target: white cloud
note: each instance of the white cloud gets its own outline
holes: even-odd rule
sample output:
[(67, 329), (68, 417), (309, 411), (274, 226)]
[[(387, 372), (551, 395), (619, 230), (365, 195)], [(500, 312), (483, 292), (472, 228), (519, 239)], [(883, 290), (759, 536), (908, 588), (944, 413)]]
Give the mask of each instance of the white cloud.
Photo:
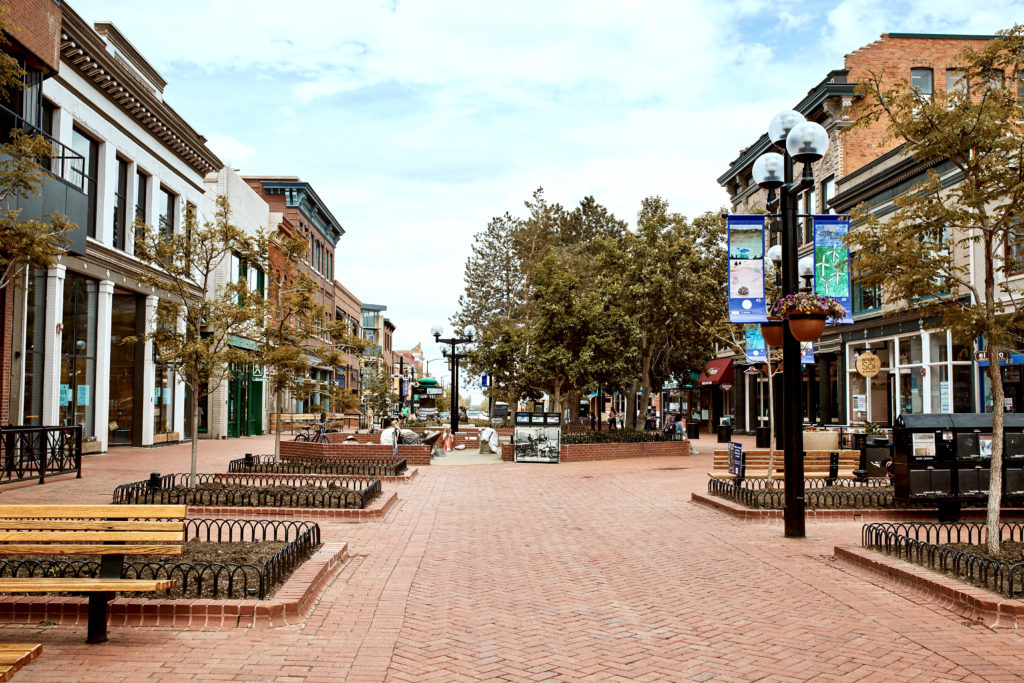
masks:
[(208, 136), (207, 144), (225, 164), (237, 167), (245, 164), (256, 155), (257, 149), (230, 136), (217, 133), (213, 133)]

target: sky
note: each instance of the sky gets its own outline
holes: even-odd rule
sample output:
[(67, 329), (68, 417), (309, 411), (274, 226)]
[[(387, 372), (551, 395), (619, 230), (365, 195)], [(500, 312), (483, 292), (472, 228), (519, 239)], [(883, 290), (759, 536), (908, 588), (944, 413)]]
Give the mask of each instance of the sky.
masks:
[(981, 5), (961, 0), (844, 0), (839, 2), (736, 0), (517, 0), (513, 3), (475, 0), (288, 0), (179, 0), (156, 12), (154, 3), (135, 0), (73, 0), (68, 4), (88, 22), (112, 21), (168, 82), (163, 96), (208, 142), (221, 159), (244, 174), (296, 175), (311, 183), (347, 231), (335, 249), (336, 277), (365, 302), (383, 304), (396, 328), (394, 348), (410, 348), (421, 341), (427, 358), (441, 355), (428, 330), (437, 323), (446, 329), (463, 290), (462, 274), (474, 237), (494, 215), (526, 215), (522, 203), (540, 186), (549, 200), (570, 207), (589, 194), (632, 225), (643, 197), (661, 195), (675, 211), (691, 216), (726, 206), (728, 196), (715, 182), (741, 150), (757, 140), (776, 111), (792, 107), (831, 70), (843, 67), (843, 55), (889, 32), (990, 34), (1024, 18), (1024, 0), (989, 0)]

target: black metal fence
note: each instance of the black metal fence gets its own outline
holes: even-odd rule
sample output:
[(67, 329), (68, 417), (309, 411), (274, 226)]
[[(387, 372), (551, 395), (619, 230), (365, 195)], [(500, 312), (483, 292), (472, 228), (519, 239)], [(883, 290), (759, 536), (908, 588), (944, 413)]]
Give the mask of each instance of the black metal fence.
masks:
[[(868, 479), (862, 482), (841, 479), (831, 484), (828, 479), (808, 478), (804, 480), (806, 508), (811, 509), (845, 509), (890, 508), (895, 507), (893, 491), (886, 478)], [(785, 495), (782, 482), (769, 480), (765, 478), (751, 478), (738, 481), (733, 479), (710, 479), (708, 485), (708, 493), (733, 500), (745, 506), (755, 509), (782, 510)]]
[(0, 484), (37, 478), (40, 485), (44, 483), (47, 476), (74, 473), (81, 478), (81, 459), (82, 429), (80, 425), (70, 426), (18, 426), (0, 427), (0, 441), (3, 457), (3, 468), (0, 472)]
[[(948, 546), (952, 544), (983, 545), (986, 541), (985, 522), (967, 523), (894, 522), (865, 524), (862, 530), (862, 545), (906, 560), (922, 566), (948, 573), (1012, 598), (1024, 594), (1024, 562), (1009, 563)], [(1024, 522), (1003, 522), (1001, 526), (1001, 537), (1004, 541), (1024, 542)]]
[(298, 460), (293, 456), (276, 464), (272, 454), (257, 454), (229, 461), (228, 471), (232, 473), (304, 474), (359, 475), (384, 476), (398, 476), (407, 469), (406, 458), (395, 456), (309, 456)]
[(188, 488), (190, 475), (186, 472), (161, 476), (155, 475), (148, 480), (133, 482), (119, 486), (113, 491), (113, 504), (182, 504), (198, 506), (263, 507), (291, 507), (337, 509), (363, 509), (382, 492), (381, 480), (375, 477), (315, 476), (231, 473), (197, 473), (197, 488)]
[[(156, 597), (187, 597), (264, 599), (269, 589), (289, 576), (322, 543), (318, 523), (307, 521), (204, 519), (186, 520), (186, 540), (217, 543), (284, 541), (287, 545), (260, 565), (230, 563), (173, 561), (161, 558), (124, 562), (121, 578), (136, 579), (170, 579), (176, 581), (176, 587)], [(20, 560), (0, 559), (0, 578), (18, 577), (93, 578), (98, 576), (100, 564), (99, 560), (68, 560), (64, 559)]]

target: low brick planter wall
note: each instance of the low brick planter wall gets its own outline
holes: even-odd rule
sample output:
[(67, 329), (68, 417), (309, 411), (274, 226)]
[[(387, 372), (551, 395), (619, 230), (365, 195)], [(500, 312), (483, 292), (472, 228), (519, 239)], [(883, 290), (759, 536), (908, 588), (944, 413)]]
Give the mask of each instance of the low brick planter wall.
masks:
[[(671, 456), (690, 456), (690, 441), (678, 441), (599, 444), (570, 444), (561, 446), (560, 457), (560, 462), (578, 462), (602, 460)], [(502, 461), (514, 462), (514, 444), (504, 443), (502, 447)]]
[[(281, 455), (282, 461), (297, 457), (310, 456), (360, 457), (373, 456), (391, 456), (393, 452), (392, 446), (376, 444), (329, 443), (325, 444), (297, 441), (281, 442)], [(417, 465), (424, 466), (430, 465), (430, 447), (425, 445), (399, 445), (398, 455), (406, 460), (409, 466)]]
[[(341, 542), (325, 544), (293, 573), (272, 598), (264, 600), (212, 599), (188, 599), (176, 600), (129, 598), (120, 597), (110, 602), (108, 623), (111, 627), (126, 626), (165, 626), (194, 629), (270, 626), (275, 627), (301, 623), (309, 614), (322, 594), (349, 560), (348, 544)], [(86, 625), (88, 618), (88, 597), (12, 596), (0, 599), (0, 623), (34, 623), (49, 621), (65, 624)], [(123, 634), (111, 633), (111, 642), (116, 644)]]
[[(327, 436), (332, 443), (343, 443), (347, 441), (351, 443), (348, 439), (349, 436), (355, 436), (354, 441), (359, 444), (379, 444), (380, 434), (360, 433), (353, 434), (343, 433), (332, 433)], [(464, 445), (468, 448), (474, 449), (478, 447), (479, 443), (479, 431), (471, 430), (462, 431), (460, 428), (460, 432), (453, 434), (453, 446)], [(429, 431), (439, 431), (435, 428), (411, 428), (411, 430), (421, 435)]]

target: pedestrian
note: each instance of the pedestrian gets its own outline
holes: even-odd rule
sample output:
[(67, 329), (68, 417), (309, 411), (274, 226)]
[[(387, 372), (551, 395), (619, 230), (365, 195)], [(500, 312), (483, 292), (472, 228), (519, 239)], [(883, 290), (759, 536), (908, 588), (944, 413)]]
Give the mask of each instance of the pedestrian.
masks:
[(382, 425), (383, 429), (380, 435), (380, 445), (392, 445), (393, 453), (397, 453), (398, 437), (398, 431), (396, 427), (394, 427), (390, 418), (384, 418), (382, 421)]
[(442, 441), (442, 447), (445, 452), (451, 452), (453, 449), (453, 436), (451, 432), (449, 427), (445, 426), (444, 433)]
[(668, 413), (666, 420), (664, 431), (667, 436), (671, 436), (673, 434), (675, 426), (675, 417), (673, 413)]
[(612, 407), (608, 413), (608, 422), (609, 428), (613, 430), (616, 429), (617, 421), (616, 411)]

